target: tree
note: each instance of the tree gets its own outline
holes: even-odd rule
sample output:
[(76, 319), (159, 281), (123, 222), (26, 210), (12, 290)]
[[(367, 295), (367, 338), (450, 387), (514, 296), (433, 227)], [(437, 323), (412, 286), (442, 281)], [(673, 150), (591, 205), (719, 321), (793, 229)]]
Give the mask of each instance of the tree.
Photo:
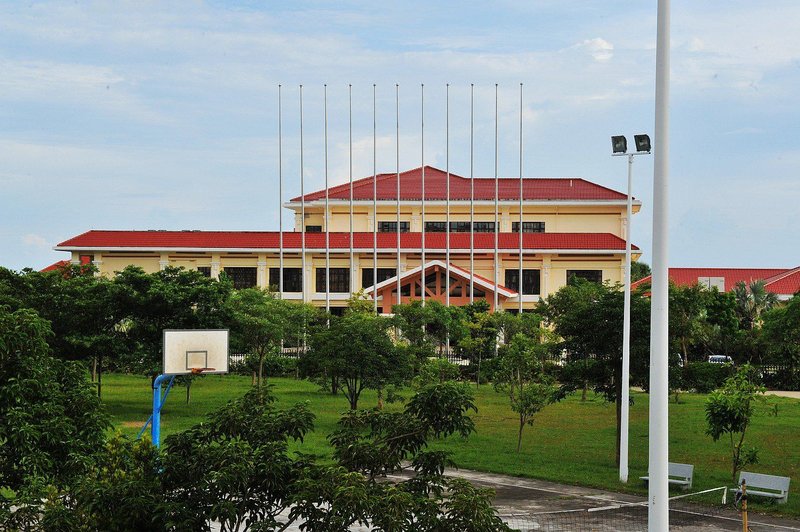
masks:
[(705, 290), (698, 284), (687, 286), (678, 286), (671, 283), (669, 287), (669, 330), (672, 344), (670, 352), (680, 353), (684, 367), (688, 366), (690, 348), (697, 342), (700, 336), (706, 308), (703, 295)]
[(7, 307), (0, 307), (0, 485), (15, 489), (24, 485), (28, 479), (39, 478), (56, 486), (64, 485), (87, 470), (93, 462), (97, 450), (103, 446), (104, 433), (110, 424), (82, 366), (76, 362), (59, 360), (50, 356), (47, 341), (52, 334), (48, 323), (29, 309), (19, 309), (11, 313)]
[(207, 421), (194, 426), (185, 432), (169, 436), (165, 441), (162, 480), (166, 500), (165, 509), (171, 522), (182, 530), (209, 530), (209, 520), (218, 521), (225, 532), (251, 529), (275, 530), (276, 516), (292, 504), (294, 486), (303, 471), (304, 458), (293, 458), (288, 451), (288, 440), (301, 441), (313, 427), (314, 416), (305, 404), (298, 404), (283, 410), (277, 408), (268, 387), (254, 388), (243, 396), (209, 415)]
[(519, 416), (517, 452), (520, 453), (523, 430), (526, 424), (533, 425), (536, 414), (547, 406), (565, 397), (565, 390), (555, 384), (554, 380), (544, 373), (544, 364), (549, 346), (541, 340), (534, 340), (518, 332), (511, 342), (501, 349), (499, 370), (495, 378), (495, 388), (508, 395), (512, 410)]
[(651, 267), (646, 263), (639, 261), (633, 261), (631, 264), (631, 281), (634, 282), (642, 279), (651, 275)]
[(261, 388), (262, 382), (265, 357), (269, 354), (278, 352), (283, 341), (297, 305), (277, 298), (272, 293), (256, 288), (237, 290), (232, 294), (228, 301), (231, 323), (232, 343), (239, 349), (246, 353), (255, 355), (257, 359), (257, 386)]
[(742, 329), (752, 330), (760, 327), (762, 314), (775, 306), (778, 302), (777, 296), (773, 293), (766, 290), (764, 280), (756, 280), (747, 285), (742, 281), (738, 282), (735, 286), (733, 290), (736, 302), (736, 310), (740, 320)]
[[(616, 458), (619, 463), (619, 440), (621, 420), (621, 364), (623, 317), (623, 293), (619, 285), (601, 284), (578, 280), (574, 285), (565, 286), (547, 299), (542, 311), (553, 326), (555, 333), (563, 339), (559, 347), (569, 353), (572, 360), (595, 359), (593, 370), (590, 375), (594, 389), (607, 399), (616, 403), (617, 417), (617, 433)], [(631, 361), (630, 373), (632, 381), (645, 383), (649, 358), (650, 317), (649, 300), (639, 291), (634, 291), (631, 296)]]
[(706, 419), (708, 426), (706, 432), (716, 442), (725, 434), (729, 434), (731, 456), (732, 474), (732, 480), (736, 482), (736, 473), (747, 465), (758, 461), (757, 451), (754, 447), (745, 451), (743, 447), (747, 430), (754, 412), (754, 403), (763, 396), (764, 388), (755, 383), (755, 369), (748, 365), (744, 365), (738, 369), (734, 375), (727, 379), (721, 388), (711, 393), (706, 402)]
[(397, 348), (388, 333), (392, 324), (390, 320), (384, 317), (358, 312), (350, 312), (341, 317), (331, 317), (330, 327), (321, 327), (312, 335), (310, 352), (301, 359), (301, 364), (306, 375), (336, 375), (342, 384), (351, 409), (356, 409), (361, 394), (365, 388), (380, 389), (389, 384), (399, 383), (408, 378), (410, 371), (410, 364), (405, 350)]
[(795, 382), (800, 366), (800, 294), (796, 294), (784, 305), (774, 308), (763, 315), (763, 340), (766, 344), (766, 350), (778, 361), (788, 366), (788, 375), (791, 382)]
[(489, 312), (490, 306), (486, 300), (481, 299), (463, 307), (465, 336), (460, 340), (458, 347), (462, 354), (471, 361), (470, 368), (476, 367), (476, 386), (480, 386), (481, 378), (482, 361), (494, 357), (497, 347), (498, 332), (495, 316)]
[(124, 364), (130, 369), (153, 377), (162, 371), (162, 342), (164, 329), (208, 329), (225, 328), (229, 322), (227, 300), (233, 288), (231, 281), (211, 279), (196, 271), (172, 267), (149, 275), (140, 268), (131, 266), (118, 273), (113, 282), (115, 286), (113, 304), (125, 322), (120, 328), (126, 348)]

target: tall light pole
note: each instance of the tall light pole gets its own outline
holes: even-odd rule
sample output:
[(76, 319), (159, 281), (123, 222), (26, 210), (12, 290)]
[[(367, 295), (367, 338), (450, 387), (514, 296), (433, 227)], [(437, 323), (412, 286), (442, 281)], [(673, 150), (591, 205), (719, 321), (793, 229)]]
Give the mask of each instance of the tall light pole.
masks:
[(629, 403), (630, 357), (631, 271), (631, 239), (632, 217), (632, 172), (634, 156), (649, 154), (651, 150), (649, 135), (635, 135), (636, 153), (627, 153), (627, 139), (623, 136), (612, 136), (612, 156), (627, 156), (628, 160), (627, 203), (626, 228), (626, 257), (625, 261), (623, 339), (621, 387), (621, 398), (620, 449), (620, 455), (619, 474), (621, 482), (626, 483), (628, 479), (629, 447)]
[(669, 150), (668, 134), (669, 124), (670, 14), (670, 0), (658, 0), (657, 29), (654, 136), (655, 140), (653, 198), (653, 254), (651, 296), (650, 381), (649, 427), (649, 466), (648, 531), (666, 531), (669, 527), (668, 491), (668, 266), (668, 192), (669, 174), (668, 170)]

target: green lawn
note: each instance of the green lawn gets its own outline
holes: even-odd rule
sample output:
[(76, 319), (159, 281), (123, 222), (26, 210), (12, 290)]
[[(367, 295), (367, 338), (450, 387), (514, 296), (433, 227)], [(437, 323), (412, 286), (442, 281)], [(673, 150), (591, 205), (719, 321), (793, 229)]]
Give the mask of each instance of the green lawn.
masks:
[[(478, 413), (473, 415), (478, 431), (467, 440), (455, 438), (434, 444), (452, 451), (457, 464), (464, 468), (523, 476), (621, 491), (646, 492), (638, 477), (646, 473), (648, 396), (642, 393), (632, 393), (629, 484), (620, 484), (614, 460), (614, 406), (590, 395), (584, 403), (577, 394), (560, 403), (547, 408), (537, 416), (534, 426), (525, 428), (521, 453), (516, 454), (516, 421), (505, 397), (484, 384), (477, 392)], [(770, 397), (767, 405), (759, 406), (748, 435), (748, 441), (760, 448), (760, 464), (746, 468), (753, 471), (792, 477), (792, 491), (787, 505), (769, 505), (770, 509), (800, 516), (800, 400)], [(683, 394), (679, 403), (670, 402), (670, 461), (695, 464), (694, 490), (731, 485), (728, 441), (713, 442), (705, 433), (704, 407), (705, 395)], [(250, 377), (212, 375), (196, 380), (192, 388), (192, 404), (185, 404), (185, 387), (174, 387), (162, 413), (162, 436), (182, 431), (203, 418), (204, 414), (243, 394), (250, 386)], [(320, 392), (315, 384), (287, 378), (270, 379), (280, 406), (308, 400), (317, 417), (314, 431), (300, 447), (306, 452), (329, 456), (329, 450), (325, 438), (335, 425), (338, 415), (348, 407), (345, 399)], [(125, 434), (134, 437), (150, 413), (152, 397), (149, 378), (123, 375), (108, 375), (104, 380), (104, 400), (116, 426)], [(366, 409), (376, 404), (376, 394), (366, 390), (359, 404)], [(778, 415), (772, 409), (776, 403)]]

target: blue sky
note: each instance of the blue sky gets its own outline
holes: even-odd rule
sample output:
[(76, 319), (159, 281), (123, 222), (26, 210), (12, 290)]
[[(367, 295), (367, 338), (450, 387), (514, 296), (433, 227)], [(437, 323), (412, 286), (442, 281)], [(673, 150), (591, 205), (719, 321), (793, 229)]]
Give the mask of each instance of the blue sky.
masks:
[[(353, 85), (354, 174), (358, 178), (372, 173), (372, 84), (377, 84), (377, 171), (395, 169), (394, 84), (400, 84), (400, 168), (420, 165), (420, 83), (425, 83), (425, 163), (445, 167), (444, 84), (450, 83), (450, 169), (457, 174), (469, 174), (469, 85), (475, 83), (475, 175), (493, 176), (494, 84), (499, 84), (500, 175), (515, 176), (519, 170), (519, 83), (524, 83), (524, 172), (526, 176), (578, 176), (625, 191), (625, 159), (610, 157), (610, 135), (653, 132), (656, 2), (542, 0), (485, 2), (3, 2), (0, 11), (0, 266), (40, 268), (67, 256), (50, 249), (59, 242), (90, 229), (179, 229), (274, 230), (278, 227), (277, 162), (277, 85), (283, 84), (285, 199), (299, 193), (298, 84), (304, 84), (306, 190), (324, 185), (322, 85), (328, 83), (330, 184), (348, 180), (348, 83)], [(800, 4), (796, 1), (672, 0), (670, 259), (672, 266), (800, 266), (800, 157), (798, 88), (800, 84)], [(649, 262), (651, 236), (652, 156), (636, 159), (634, 192), (645, 204), (634, 220), (634, 238)]]

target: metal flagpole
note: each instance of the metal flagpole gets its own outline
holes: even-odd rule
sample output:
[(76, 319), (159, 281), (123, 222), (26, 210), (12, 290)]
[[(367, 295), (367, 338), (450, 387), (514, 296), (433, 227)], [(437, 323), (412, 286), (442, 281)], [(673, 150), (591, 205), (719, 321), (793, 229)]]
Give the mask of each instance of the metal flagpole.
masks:
[(279, 105), (278, 112), (278, 128), (279, 138), (278, 149), (279, 171), (279, 207), (278, 211), (279, 217), (279, 284), (278, 282), (279, 297), (283, 300), (283, 274), (284, 266), (283, 243), (282, 203), (283, 191), (282, 158), (282, 108), (281, 85), (278, 85), (278, 92)]
[(377, 179), (376, 156), (376, 85), (373, 83), (373, 292), (372, 290), (374, 311), (377, 314), (378, 307), (376, 285), (377, 287)]
[(324, 163), (325, 185), (325, 214), (324, 218), (325, 228), (325, 287), (326, 312), (330, 314), (330, 250), (329, 227), (329, 191), (328, 162), (328, 137), (327, 92), (327, 83), (324, 86)]
[[(446, 86), (446, 180), (447, 178), (446, 187), (446, 278), (445, 287), (446, 293), (445, 300), (446, 306), (450, 307), (450, 181), (449, 158), (449, 82)], [(449, 336), (448, 334), (447, 343), (449, 348)]]
[(624, 282), (624, 302), (623, 335), (621, 390), (621, 408), (620, 431), (620, 452), (619, 477), (621, 482), (627, 483), (628, 477), (629, 453), (629, 394), (630, 378), (629, 374), (630, 362), (630, 327), (631, 304), (631, 229), (632, 207), (632, 171), (634, 155), (628, 153), (628, 167), (626, 233), (626, 252)]
[(523, 219), (523, 84), (520, 82), (520, 112), (519, 135), (519, 210), (519, 268), (519, 306), (518, 311), (521, 316), (523, 309)]
[(304, 190), (304, 148), (303, 125), (303, 85), (299, 85), (300, 97), (300, 161), (301, 215), (301, 263), (302, 301), (306, 303), (306, 291), (307, 287), (306, 274), (305, 232), (305, 213)]
[(399, 164), (399, 84), (396, 84), (396, 215), (397, 233), (396, 237), (397, 253), (396, 276), (397, 281), (396, 286), (397, 293), (396, 300), (397, 305), (401, 304), (401, 246), (400, 225), (401, 221), (400, 210), (400, 200), (401, 194)]
[(352, 84), (348, 84), (349, 108), (349, 257), (350, 279), (350, 293), (355, 292), (354, 285), (355, 282), (353, 268), (354, 261), (353, 238), (353, 174), (352, 141)]
[(425, 276), (425, 210), (425, 170), (424, 147), (424, 84), (421, 84), (421, 269), (420, 273), (421, 277), (421, 300), (424, 307), (426, 293), (425, 292), (426, 287)]
[(473, 165), (474, 159), (474, 84), (471, 84), (470, 89), (470, 295), (470, 303), (474, 303), (474, 169)]
[(497, 290), (499, 271), (499, 256), (498, 252), (499, 230), (499, 188), (498, 165), (498, 84), (495, 84), (495, 149), (494, 168), (495, 190), (494, 246), (494, 285), (493, 312), (497, 312), (498, 308), (498, 295)]
[(670, 33), (670, 0), (658, 0), (656, 61), (654, 178), (653, 201), (653, 253), (651, 313), (649, 434), (649, 505), (648, 530), (652, 532), (669, 530), (668, 490), (668, 259), (668, 192), (669, 176), (668, 129), (669, 125), (668, 106), (669, 101)]

